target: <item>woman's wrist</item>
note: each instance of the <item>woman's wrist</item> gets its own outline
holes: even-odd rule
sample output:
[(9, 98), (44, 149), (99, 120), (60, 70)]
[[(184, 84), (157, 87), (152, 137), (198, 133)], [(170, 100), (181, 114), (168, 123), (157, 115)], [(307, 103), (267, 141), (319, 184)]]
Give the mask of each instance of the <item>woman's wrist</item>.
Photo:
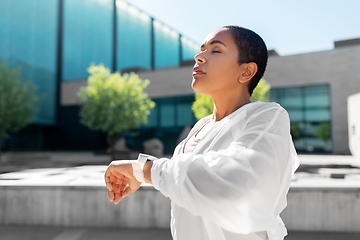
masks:
[(145, 164), (143, 169), (145, 182), (148, 183), (152, 184), (151, 173), (151, 169), (153, 165), (153, 160), (147, 160)]

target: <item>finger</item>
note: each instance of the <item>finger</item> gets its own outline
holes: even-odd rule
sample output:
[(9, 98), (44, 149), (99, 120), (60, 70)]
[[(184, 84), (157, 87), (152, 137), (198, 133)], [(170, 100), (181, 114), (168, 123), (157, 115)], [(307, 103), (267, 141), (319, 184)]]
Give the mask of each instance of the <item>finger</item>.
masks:
[(121, 178), (117, 178), (116, 181), (112, 182), (113, 191), (115, 192), (119, 192), (121, 191), (121, 187), (124, 181), (125, 180)]
[[(128, 186), (128, 181), (122, 179), (120, 185), (116, 185), (116, 188), (114, 185), (114, 189), (116, 189), (116, 191), (114, 191), (114, 203), (117, 204), (122, 200), (124, 196), (123, 193), (124, 195), (124, 191)], [(119, 180), (118, 182), (120, 182)]]
[(121, 184), (118, 184), (114, 183), (113, 187), (113, 191), (116, 193), (120, 193), (122, 188), (121, 189)]
[(106, 183), (105, 181), (105, 183), (107, 187), (108, 191), (113, 191), (113, 184), (112, 181), (111, 183), (109, 179)]
[(117, 205), (122, 199), (122, 194), (120, 193), (115, 193), (114, 203)]
[(115, 198), (114, 193), (113, 191), (108, 191), (108, 194), (110, 202), (113, 202)]
[(111, 172), (111, 166), (107, 167), (107, 168), (104, 175), (105, 181), (109, 180), (110, 177), (112, 173)]
[(115, 175), (111, 174), (109, 179), (111, 183), (112, 182), (116, 182), (117, 178)]
[(135, 191), (129, 187), (127, 187), (123, 192), (122, 196), (123, 198), (130, 195), (134, 193)]
[(136, 180), (132, 179), (128, 179), (128, 183), (127, 181), (128, 186), (123, 192), (122, 196), (123, 198), (132, 194), (139, 189), (139, 188), (141, 184), (141, 183)]
[(120, 186), (120, 191), (123, 192), (126, 188), (128, 185), (127, 181), (123, 181)]
[(110, 179), (112, 175), (110, 168), (109, 166), (106, 171), (104, 176), (105, 178), (105, 183), (109, 191), (112, 191), (112, 184), (110, 180)]
[(123, 198), (130, 195), (134, 193), (138, 188), (134, 188), (132, 184), (131, 186), (130, 183), (122, 192), (122, 198)]
[(121, 185), (124, 180), (125, 179), (119, 178), (117, 178), (115, 182), (115, 184), (120, 185)]

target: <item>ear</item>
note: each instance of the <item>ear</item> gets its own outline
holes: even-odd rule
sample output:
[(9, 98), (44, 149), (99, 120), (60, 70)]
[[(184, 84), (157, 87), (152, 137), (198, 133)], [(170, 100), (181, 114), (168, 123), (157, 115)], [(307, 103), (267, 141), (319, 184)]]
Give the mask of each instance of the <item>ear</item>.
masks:
[(245, 63), (241, 64), (241, 70), (242, 72), (239, 78), (239, 82), (242, 83), (244, 83), (249, 82), (256, 73), (258, 69), (257, 64), (253, 62), (249, 62), (251, 63)]

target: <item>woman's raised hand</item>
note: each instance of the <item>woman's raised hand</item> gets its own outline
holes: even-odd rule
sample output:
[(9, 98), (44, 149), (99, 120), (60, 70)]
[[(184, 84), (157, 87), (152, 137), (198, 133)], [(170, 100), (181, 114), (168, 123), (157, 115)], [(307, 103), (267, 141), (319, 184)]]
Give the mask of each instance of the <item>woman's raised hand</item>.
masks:
[(140, 188), (141, 182), (137, 181), (133, 173), (133, 169), (132, 164), (136, 160), (119, 160), (117, 161), (112, 161), (108, 167), (105, 173), (105, 183), (107, 187), (108, 191), (109, 200), (117, 205), (123, 198), (132, 194)]

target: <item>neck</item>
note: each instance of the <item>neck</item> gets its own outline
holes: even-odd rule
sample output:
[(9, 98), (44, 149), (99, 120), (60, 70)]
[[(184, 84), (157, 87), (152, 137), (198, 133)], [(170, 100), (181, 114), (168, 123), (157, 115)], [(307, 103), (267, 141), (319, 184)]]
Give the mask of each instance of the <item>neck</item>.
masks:
[(214, 110), (213, 117), (215, 121), (219, 121), (241, 107), (251, 102), (250, 100), (250, 96), (248, 92), (244, 92), (244, 94), (239, 93), (235, 94), (225, 94), (221, 96), (212, 96), (214, 103)]

